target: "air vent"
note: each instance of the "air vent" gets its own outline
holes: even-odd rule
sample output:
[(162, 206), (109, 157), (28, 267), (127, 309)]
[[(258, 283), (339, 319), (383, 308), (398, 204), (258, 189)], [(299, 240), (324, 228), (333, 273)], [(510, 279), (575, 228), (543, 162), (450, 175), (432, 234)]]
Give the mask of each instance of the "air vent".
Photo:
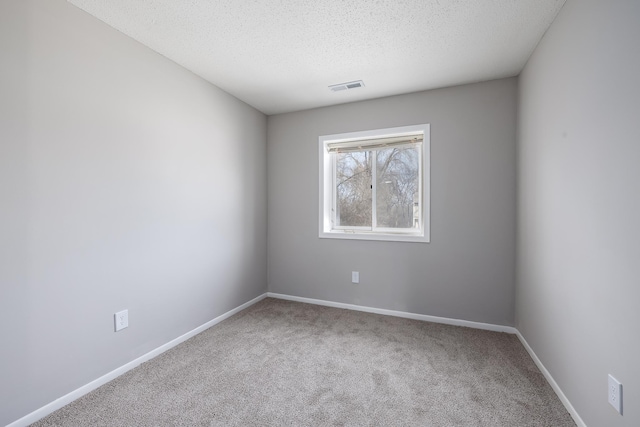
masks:
[(338, 84), (329, 86), (329, 88), (332, 92), (336, 92), (346, 90), (360, 88), (365, 86), (363, 82), (364, 81), (358, 80), (360, 81), (355, 81)]

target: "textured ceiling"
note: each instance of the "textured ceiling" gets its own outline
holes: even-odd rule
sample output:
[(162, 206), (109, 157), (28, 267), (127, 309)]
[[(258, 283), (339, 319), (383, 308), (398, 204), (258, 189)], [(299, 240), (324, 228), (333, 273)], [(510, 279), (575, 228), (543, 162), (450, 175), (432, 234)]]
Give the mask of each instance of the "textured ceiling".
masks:
[[(267, 114), (272, 114), (518, 75), (534, 48), (566, 0), (141, 0), (68, 0), (73, 4)], [(341, 92), (330, 92), (328, 85), (363, 79), (365, 87)]]

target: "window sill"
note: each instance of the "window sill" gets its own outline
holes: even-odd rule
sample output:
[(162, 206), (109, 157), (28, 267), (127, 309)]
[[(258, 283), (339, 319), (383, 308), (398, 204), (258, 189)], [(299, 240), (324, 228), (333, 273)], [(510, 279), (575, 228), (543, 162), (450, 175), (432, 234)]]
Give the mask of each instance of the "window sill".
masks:
[(319, 238), (335, 239), (354, 240), (386, 241), (424, 243), (429, 243), (430, 240), (428, 236), (417, 234), (404, 234), (382, 233), (343, 231), (321, 231), (319, 234)]

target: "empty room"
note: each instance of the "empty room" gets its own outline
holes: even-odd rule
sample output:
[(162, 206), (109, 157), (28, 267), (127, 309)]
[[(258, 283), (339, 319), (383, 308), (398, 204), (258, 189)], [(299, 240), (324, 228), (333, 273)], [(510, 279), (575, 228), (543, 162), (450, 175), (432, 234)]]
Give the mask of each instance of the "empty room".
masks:
[(299, 0), (0, 0), (0, 426), (543, 426), (638, 427), (640, 419), (640, 0)]

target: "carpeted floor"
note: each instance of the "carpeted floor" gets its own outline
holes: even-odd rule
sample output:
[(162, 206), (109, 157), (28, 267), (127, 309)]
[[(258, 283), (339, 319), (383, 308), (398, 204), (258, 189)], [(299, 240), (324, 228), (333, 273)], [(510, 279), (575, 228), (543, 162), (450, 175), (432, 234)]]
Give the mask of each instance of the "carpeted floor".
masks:
[(243, 311), (127, 373), (41, 420), (33, 426), (473, 426), (575, 426), (570, 416), (516, 337), (512, 335), (285, 301), (268, 298)]

